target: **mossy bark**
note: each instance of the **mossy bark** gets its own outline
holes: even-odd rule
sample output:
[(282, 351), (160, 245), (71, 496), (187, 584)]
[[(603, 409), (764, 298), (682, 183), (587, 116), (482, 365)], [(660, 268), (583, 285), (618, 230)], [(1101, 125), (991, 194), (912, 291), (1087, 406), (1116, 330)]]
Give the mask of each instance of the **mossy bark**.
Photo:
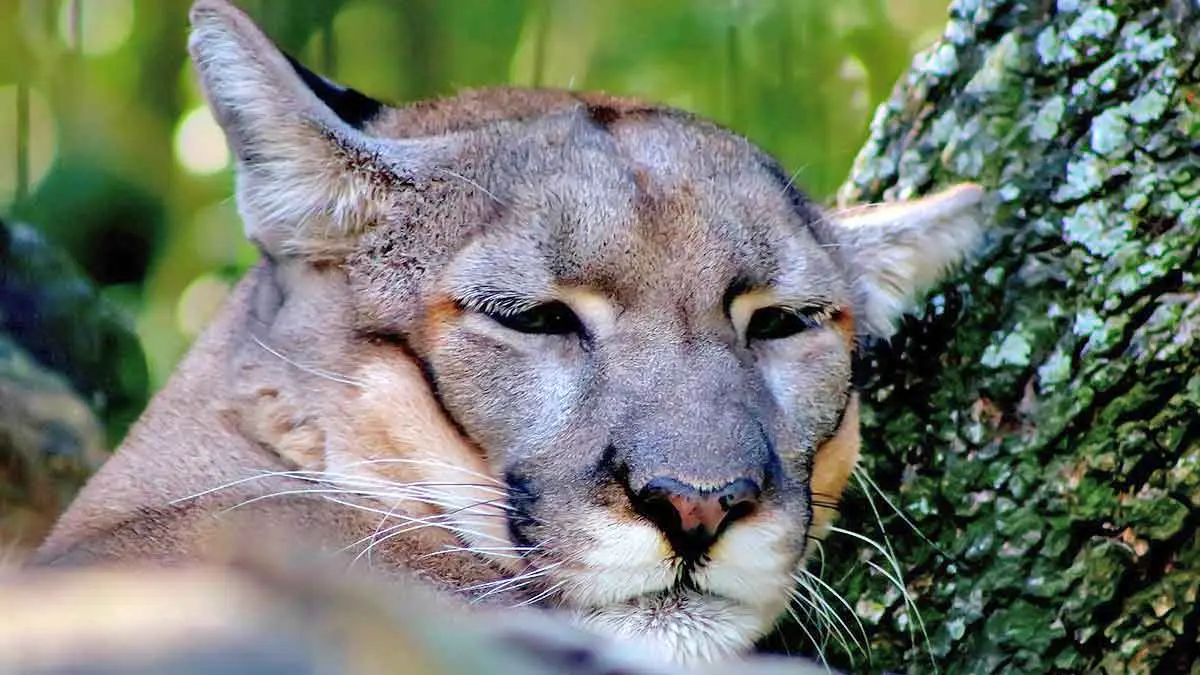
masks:
[[(1052, 0), (959, 0), (941, 40), (921, 55), (874, 120), (869, 138), (839, 196), (843, 202), (865, 202), (916, 194), (959, 180), (977, 181), (995, 192), (991, 238), (979, 260), (932, 295), (923, 316), (909, 322), (895, 341), (870, 349), (861, 374), (865, 394), (864, 464), (881, 489), (920, 531), (920, 536), (872, 492), (883, 519), (877, 519), (863, 492), (849, 495), (838, 524), (890, 545), (901, 566), (912, 605), (872, 564), (890, 570), (881, 553), (844, 534), (829, 536), (823, 576), (854, 604), (872, 644), (870, 664), (827, 651), (832, 662), (858, 672), (959, 673), (1026, 672), (1197, 673), (1200, 573), (1200, 137), (1200, 5), (1190, 1)], [(912, 606), (918, 609), (929, 639), (923, 637)]]

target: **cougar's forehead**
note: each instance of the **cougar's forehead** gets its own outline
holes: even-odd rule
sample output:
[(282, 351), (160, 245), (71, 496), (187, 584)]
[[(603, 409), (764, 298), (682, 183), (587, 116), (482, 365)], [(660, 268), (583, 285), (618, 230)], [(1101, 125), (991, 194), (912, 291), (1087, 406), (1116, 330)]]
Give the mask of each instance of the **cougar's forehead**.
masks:
[(752, 286), (773, 286), (799, 296), (817, 295), (840, 301), (846, 292), (838, 269), (807, 226), (819, 215), (790, 188), (770, 160), (746, 141), (726, 132), (662, 114), (647, 113), (600, 124), (583, 114), (554, 120), (501, 150), (501, 164), (509, 168), (495, 187), (510, 207), (502, 222), (485, 230), (468, 251), (461, 272), (508, 278), (533, 290), (555, 284), (587, 286), (626, 300), (661, 292), (688, 296), (705, 305), (720, 300), (732, 281)]

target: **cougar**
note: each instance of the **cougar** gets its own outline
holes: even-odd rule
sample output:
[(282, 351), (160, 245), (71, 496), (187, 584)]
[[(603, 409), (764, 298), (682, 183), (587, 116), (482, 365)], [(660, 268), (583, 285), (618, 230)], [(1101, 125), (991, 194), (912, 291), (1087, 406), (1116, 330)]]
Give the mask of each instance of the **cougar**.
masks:
[(207, 101), (236, 158), (236, 197), (246, 236), (262, 253), (116, 452), (82, 490), (39, 550), (36, 565), (201, 561), (222, 533), (239, 532), (245, 545), (294, 533), (379, 574), (421, 580), (455, 603), (539, 606), (569, 617), (578, 626), (680, 663), (708, 663), (748, 652), (787, 612), (797, 573), (833, 515), (860, 452), (859, 400), (851, 382), (852, 356), (863, 337), (889, 337), (903, 314), (970, 253), (982, 230), (983, 189), (964, 183), (923, 198), (825, 211), (805, 196), (773, 158), (744, 138), (710, 121), (672, 108), (599, 93), (497, 87), (404, 106), (387, 105), (316, 74), (279, 50), (243, 12), (224, 0), (201, 0), (192, 6), (189, 48)]

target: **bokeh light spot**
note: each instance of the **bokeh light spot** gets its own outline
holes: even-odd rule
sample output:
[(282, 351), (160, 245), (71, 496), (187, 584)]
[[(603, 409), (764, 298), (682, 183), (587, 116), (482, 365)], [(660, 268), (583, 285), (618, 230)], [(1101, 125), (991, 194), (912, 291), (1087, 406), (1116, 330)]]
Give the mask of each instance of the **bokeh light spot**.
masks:
[(839, 72), (840, 77), (849, 85), (851, 92), (849, 102), (852, 108), (857, 111), (865, 111), (870, 103), (870, 97), (867, 88), (868, 70), (861, 60), (852, 55), (848, 55), (842, 62)]
[(189, 338), (194, 337), (209, 323), (223, 303), (230, 290), (230, 284), (213, 274), (204, 274), (193, 280), (185, 289), (179, 299), (176, 309), (176, 322), (180, 331)]
[(77, 49), (86, 56), (99, 56), (113, 52), (125, 44), (133, 33), (136, 12), (133, 0), (89, 0), (82, 2), (63, 0), (60, 4), (57, 23), (59, 38), (70, 48)]
[(188, 172), (199, 175), (210, 175), (226, 169), (230, 160), (229, 151), (223, 132), (206, 106), (201, 105), (188, 112), (181, 120), (176, 130), (174, 141), (174, 150), (177, 162)]

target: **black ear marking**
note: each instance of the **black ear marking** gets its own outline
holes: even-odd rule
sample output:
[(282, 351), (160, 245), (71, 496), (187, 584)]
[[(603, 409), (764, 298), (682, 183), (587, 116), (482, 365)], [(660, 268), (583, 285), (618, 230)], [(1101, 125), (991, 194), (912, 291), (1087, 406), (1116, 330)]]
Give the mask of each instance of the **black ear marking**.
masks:
[(341, 119), (350, 126), (360, 130), (380, 112), (384, 104), (353, 89), (338, 85), (308, 69), (291, 56), (286, 54), (287, 60), (309, 89)]

